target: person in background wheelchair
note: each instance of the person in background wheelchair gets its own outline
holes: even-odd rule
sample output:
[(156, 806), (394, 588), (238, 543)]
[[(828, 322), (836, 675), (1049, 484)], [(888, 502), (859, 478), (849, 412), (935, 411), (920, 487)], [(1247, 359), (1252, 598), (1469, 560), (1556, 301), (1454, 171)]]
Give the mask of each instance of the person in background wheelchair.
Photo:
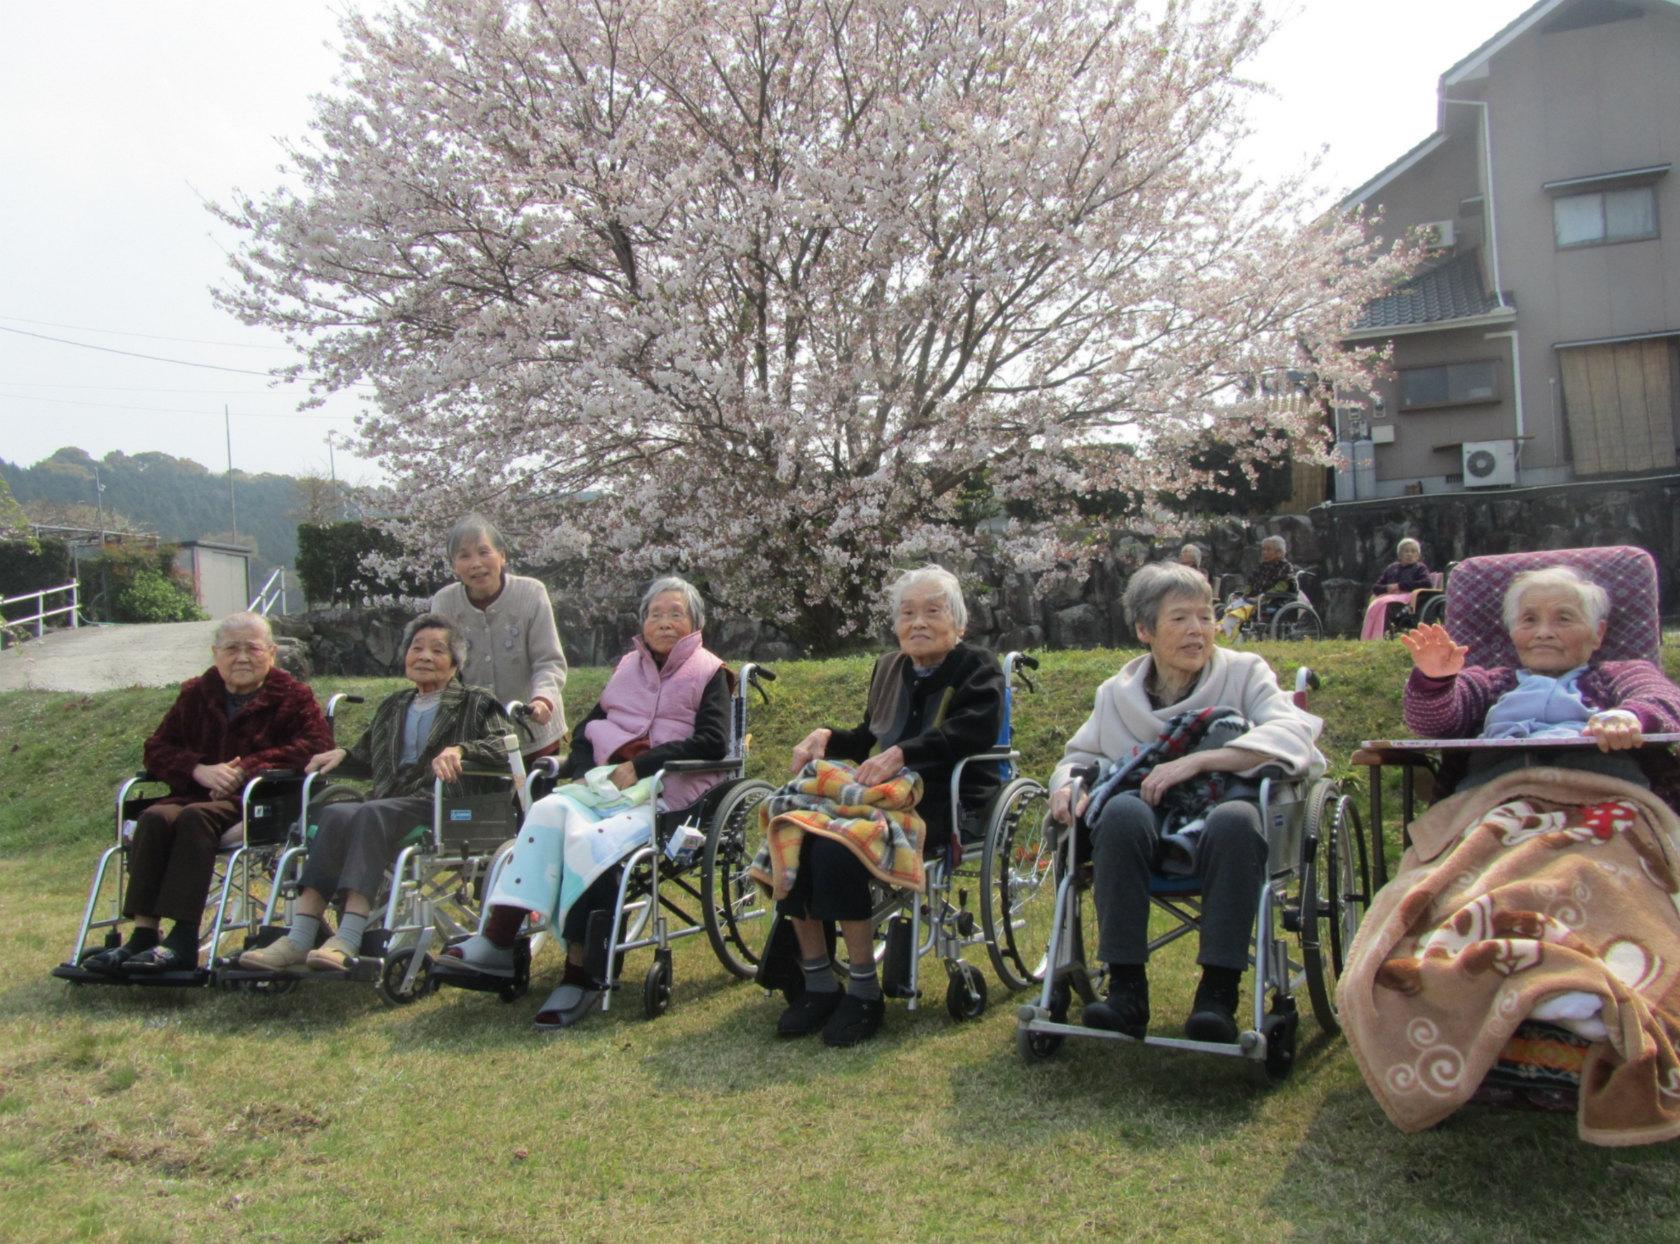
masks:
[[(1211, 586), (1199, 572), (1177, 564), (1143, 566), (1129, 582), (1123, 603), (1141, 641), (1150, 649), (1097, 688), (1092, 714), (1071, 737), (1051, 782), (1050, 813), (1067, 824), (1087, 809), (1071, 807), (1075, 772), (1123, 763), (1133, 751), (1153, 745), (1176, 716), (1205, 709), (1226, 708), (1245, 718), (1250, 728), (1219, 747), (1191, 752), (1153, 766), (1137, 789), (1109, 797), (1091, 829), (1095, 901), (1100, 932), (1099, 956), (1109, 965), (1108, 997), (1084, 1008), (1085, 1024), (1142, 1038), (1150, 1017), (1146, 969), (1150, 876), (1164, 858), (1160, 816), (1163, 799), (1175, 786), (1213, 776), (1252, 778), (1272, 767), (1295, 779), (1317, 776), (1327, 767), (1314, 742), (1323, 723), (1296, 707), (1261, 656), (1217, 647)], [(1189, 844), (1189, 872), (1202, 882), (1201, 978), (1185, 1031), (1191, 1040), (1228, 1043), (1237, 1040), (1236, 1007), (1269, 853), (1255, 800), (1246, 797), (1225, 799), (1210, 808), (1200, 831)]]
[(598, 1007), (603, 992), (586, 967), (586, 935), (591, 914), (613, 908), (619, 862), (650, 839), (657, 812), (690, 807), (727, 775), (720, 772), (670, 774), (662, 781), (660, 809), (651, 801), (650, 778), (670, 761), (723, 759), (728, 752), (731, 691), (723, 661), (703, 646), (704, 604), (696, 588), (674, 575), (653, 581), (640, 602), (641, 632), (604, 687), (599, 702), (580, 723), (560, 778), (582, 779), (593, 768), (610, 766), (609, 784), (626, 795), (626, 802), (593, 800), (585, 788), (565, 788), (538, 801), (527, 816), (512, 853), (499, 872), (483, 931), (444, 952), (468, 970), (512, 975), (516, 939), (531, 913), (545, 918), (567, 943), (567, 963), (560, 983), (536, 1015), (539, 1032), (569, 1027)]
[[(378, 707), (371, 725), (350, 749), (332, 748), (310, 758), (306, 771), (372, 779), (367, 800), (328, 804), (320, 809), (317, 833), (308, 850), (295, 916), (286, 936), (268, 946), (245, 951), (237, 961), (243, 969), (288, 972), (301, 968), (343, 973), (359, 952), (373, 902), (379, 895), (386, 871), (408, 834), (432, 821), (434, 781), (460, 782), (465, 766), (505, 766), (504, 740), (513, 726), (493, 693), (459, 683), (466, 640), (449, 620), (428, 612), (410, 621), (403, 634), (405, 672), (414, 687), (391, 694)], [(343, 895), (343, 912), (336, 933), (317, 949), (316, 944), (326, 906), (336, 895)]]
[[(950, 806), (951, 777), (957, 761), (994, 747), (1004, 720), (1005, 677), (995, 656), (962, 640), (968, 613), (956, 575), (933, 564), (902, 574), (892, 585), (890, 602), (899, 648), (878, 658), (873, 671), (864, 722), (851, 730), (815, 729), (794, 748), (791, 765), (796, 774), (812, 761), (825, 758), (860, 762), (854, 780), (863, 787), (888, 782), (907, 768), (921, 777), (924, 788), (916, 810), (926, 827), (924, 856), (946, 849), (954, 810), (965, 839), (979, 836), (981, 813), (1001, 782), (995, 765), (970, 765), (963, 770), (958, 810)], [(778, 1018), (777, 1035), (792, 1038), (821, 1031), (826, 1044), (846, 1047), (876, 1035), (884, 1018), (884, 1004), (874, 958), (870, 870), (851, 844), (809, 833), (802, 842), (793, 887), (777, 908), (791, 922), (798, 940), (805, 990)], [(847, 988), (839, 988), (824, 926), (838, 920), (850, 963)]]
[[(276, 649), (267, 620), (258, 614), (240, 612), (223, 618), (213, 634), (211, 669), (183, 683), (175, 703), (143, 747), (146, 770), (172, 792), (139, 816), (130, 848), (123, 915), (135, 921), (127, 941), (84, 959), (81, 966), (94, 972), (157, 973), (197, 967), (200, 926), (221, 835), (241, 819), (240, 791), (251, 778), (264, 771), (301, 769), (311, 755), (332, 744), (331, 731), (308, 687), (274, 666)], [(163, 916), (175, 922), (166, 937), (158, 938)]]
[(1268, 535), (1260, 543), (1260, 562), (1244, 591), (1232, 599), (1222, 621), (1222, 628), (1228, 638), (1234, 638), (1250, 619), (1264, 621), (1278, 604), (1298, 597), (1297, 570), (1287, 558), (1287, 544), (1282, 536)]
[(503, 702), (524, 702), (521, 749), (528, 760), (559, 750), (566, 736), (562, 694), (568, 671), (547, 588), (537, 579), (507, 573), (508, 545), (500, 530), (484, 516), (471, 512), (458, 521), (448, 534), (447, 552), (458, 581), (441, 589), (433, 598), (431, 611), (453, 622), (467, 640), (467, 653), (460, 672), (464, 684), (492, 689)]
[(1407, 537), (1398, 542), (1396, 552), (1397, 560), (1391, 563), (1380, 573), (1367, 606), (1361, 637), (1365, 640), (1381, 639), (1390, 626), (1408, 630), (1418, 622), (1412, 611), (1414, 593), (1434, 587), (1435, 581), (1429, 568), (1421, 559), (1421, 546), (1417, 540)]

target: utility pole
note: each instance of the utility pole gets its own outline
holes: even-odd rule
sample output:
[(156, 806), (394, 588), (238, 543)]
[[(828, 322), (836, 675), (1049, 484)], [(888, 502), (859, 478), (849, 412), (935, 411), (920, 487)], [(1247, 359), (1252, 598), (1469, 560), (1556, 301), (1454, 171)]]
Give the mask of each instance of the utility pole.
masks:
[(234, 543), (238, 542), (237, 513), (234, 489), (233, 466), (231, 452), (231, 424), (228, 406), (224, 403), (224, 426), (226, 441), (228, 483), (230, 513), (230, 523)]
[(104, 542), (104, 521), (102, 497), (103, 487), (100, 477), (98, 463), (94, 462), (93, 468), (99, 531), (99, 542), (102, 550)]
[[(336, 432), (328, 431), (326, 438), (326, 443), (329, 453), (329, 470), (331, 485), (331, 504), (334, 509), (339, 509), (339, 503), (334, 455)], [(337, 516), (342, 518), (342, 512)]]

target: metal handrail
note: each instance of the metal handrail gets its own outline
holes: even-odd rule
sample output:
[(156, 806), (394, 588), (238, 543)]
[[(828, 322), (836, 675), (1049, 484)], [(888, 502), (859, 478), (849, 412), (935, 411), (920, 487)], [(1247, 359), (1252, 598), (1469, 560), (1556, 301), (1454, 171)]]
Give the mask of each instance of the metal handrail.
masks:
[[(66, 584), (10, 597), (0, 597), (0, 607), (32, 600), (38, 600), (38, 612), (28, 617), (11, 619), (0, 618), (0, 624), (7, 626), (22, 626), (33, 622), (36, 639), (44, 636), (44, 619), (69, 613), (71, 628), (79, 628), (80, 620), (79, 581), (73, 580)], [(49, 610), (45, 606), (45, 597), (68, 592), (70, 604)]]
[[(286, 593), (285, 568), (281, 567), (274, 570), (248, 606), (248, 610), (266, 616), (271, 612), (277, 599), (281, 614), (286, 613)], [(279, 585), (276, 589), (276, 579)]]

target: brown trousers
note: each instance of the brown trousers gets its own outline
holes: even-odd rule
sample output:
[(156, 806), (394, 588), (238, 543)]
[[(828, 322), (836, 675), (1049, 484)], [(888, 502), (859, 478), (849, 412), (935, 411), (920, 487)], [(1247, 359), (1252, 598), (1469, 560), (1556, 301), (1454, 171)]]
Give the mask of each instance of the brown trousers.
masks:
[(240, 805), (228, 799), (201, 803), (153, 805), (140, 815), (129, 850), (128, 879), (122, 914), (170, 918), (196, 928), (201, 922), (220, 840), (224, 832), (240, 819)]

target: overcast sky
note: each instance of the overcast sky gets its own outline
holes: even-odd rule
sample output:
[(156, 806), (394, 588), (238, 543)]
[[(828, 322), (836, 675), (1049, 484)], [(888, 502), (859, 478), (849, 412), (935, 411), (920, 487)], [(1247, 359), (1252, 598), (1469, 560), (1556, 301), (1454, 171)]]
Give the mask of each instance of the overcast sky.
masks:
[[(260, 373), (291, 358), (272, 335), (240, 325), (213, 306), (206, 290), (226, 280), (227, 234), (202, 207), (238, 188), (257, 193), (278, 182), (279, 138), (305, 133), (314, 94), (332, 89), (339, 3), (220, 0), (0, 0), (0, 319), (0, 458), (29, 465), (67, 444), (93, 452), (159, 450), (225, 467), (223, 405), (229, 408), (233, 459), (242, 470), (327, 473), (327, 436), (349, 434), (360, 402), (340, 394), (319, 410), (299, 412), (302, 388), (274, 387)], [(1321, 146), (1329, 148), (1324, 178), (1337, 193), (1353, 188), (1434, 129), (1436, 79), (1443, 70), (1528, 7), (1529, 0), (1273, 0), (1288, 20), (1255, 69), (1279, 96), (1256, 108), (1256, 161), (1286, 171)], [(335, 456), (340, 477), (368, 480), (372, 471), (340, 449)]]

